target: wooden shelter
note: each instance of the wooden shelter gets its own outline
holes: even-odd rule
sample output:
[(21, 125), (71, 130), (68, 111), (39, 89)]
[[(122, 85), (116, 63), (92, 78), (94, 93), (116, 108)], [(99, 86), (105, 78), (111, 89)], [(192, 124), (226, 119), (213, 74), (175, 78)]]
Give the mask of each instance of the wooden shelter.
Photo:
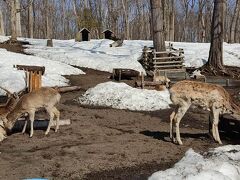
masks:
[(102, 32), (104, 34), (104, 38), (107, 39), (112, 39), (112, 36), (113, 32), (111, 30), (107, 29)]
[(42, 75), (43, 75), (45, 71), (45, 67), (43, 66), (31, 66), (19, 65), (14, 66), (19, 70), (24, 70), (26, 73), (26, 81), (27, 91), (29, 92), (40, 89), (42, 86)]
[(80, 30), (76, 35), (76, 41), (80, 41), (78, 42), (85, 41), (90, 41), (91, 37), (90, 39), (90, 31), (86, 28), (84, 28)]
[(183, 49), (177, 49), (173, 48), (172, 44), (169, 44), (169, 46), (166, 51), (160, 52), (156, 52), (156, 50), (150, 48), (144, 47), (143, 52), (141, 63), (145, 69), (148, 74), (150, 73), (154, 74), (154, 73), (158, 72), (158, 74), (162, 76), (166, 76), (169, 78), (187, 79), (186, 78), (187, 76), (186, 69), (183, 64), (184, 60), (184, 53)]

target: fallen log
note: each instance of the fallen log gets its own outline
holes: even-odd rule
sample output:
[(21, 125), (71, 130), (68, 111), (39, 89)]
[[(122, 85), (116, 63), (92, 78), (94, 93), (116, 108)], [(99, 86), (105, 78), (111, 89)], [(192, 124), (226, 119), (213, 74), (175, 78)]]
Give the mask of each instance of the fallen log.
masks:
[(114, 41), (114, 42), (110, 44), (110, 47), (118, 47), (122, 46), (123, 42), (123, 40), (116, 40), (118, 41)]
[[(35, 120), (33, 125), (34, 127), (34, 129), (46, 129), (49, 123), (49, 120), (43, 119), (37, 119), (39, 120)], [(12, 129), (13, 132), (17, 132), (22, 131), (25, 121), (25, 119), (23, 118), (19, 118), (17, 122), (15, 123), (13, 128)], [(61, 119), (60, 118), (59, 123), (60, 126), (69, 125), (71, 124), (71, 120), (69, 119)], [(56, 123), (56, 121), (53, 121), (51, 126), (54, 127), (55, 127)], [(30, 126), (30, 123), (28, 123), (28, 126)]]
[(74, 91), (80, 90), (82, 88), (79, 86), (65, 86), (61, 87), (54, 87), (54, 89), (58, 90), (58, 92), (62, 93)]

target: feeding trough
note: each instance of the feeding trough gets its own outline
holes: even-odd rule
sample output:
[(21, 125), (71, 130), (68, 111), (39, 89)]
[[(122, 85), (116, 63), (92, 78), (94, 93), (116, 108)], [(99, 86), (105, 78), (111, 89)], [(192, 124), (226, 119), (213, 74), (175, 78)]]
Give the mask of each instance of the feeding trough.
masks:
[(120, 81), (120, 80), (125, 79), (131, 79), (133, 77), (137, 77), (141, 74), (137, 71), (132, 69), (125, 69), (119, 68), (115, 68), (114, 70), (113, 68), (112, 79), (114, 79)]
[(19, 70), (24, 70), (26, 74), (26, 81), (27, 91), (30, 92), (40, 89), (42, 86), (42, 75), (43, 75), (45, 71), (45, 67), (43, 66), (31, 66), (21, 65), (17, 65), (13, 67), (15, 67)]

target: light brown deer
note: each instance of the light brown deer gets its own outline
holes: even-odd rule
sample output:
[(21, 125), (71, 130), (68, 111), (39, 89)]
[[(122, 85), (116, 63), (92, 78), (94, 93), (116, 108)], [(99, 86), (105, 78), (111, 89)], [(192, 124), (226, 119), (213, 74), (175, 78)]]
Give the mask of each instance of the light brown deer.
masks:
[[(61, 96), (58, 92), (58, 91), (52, 88), (46, 87), (44, 87), (40, 89), (29, 93), (22, 96), (19, 100), (16, 105), (10, 112), (6, 117), (4, 121), (4, 125), (6, 129), (7, 130), (11, 130), (18, 118), (22, 116), (23, 114), (28, 113), (31, 124), (30, 137), (34, 136), (33, 135), (33, 124), (35, 116), (35, 112), (40, 109), (43, 108), (47, 111), (50, 117), (49, 124), (45, 133), (46, 135), (49, 133), (50, 129), (54, 116), (56, 116), (56, 126), (55, 131), (56, 133), (59, 128), (59, 123), (60, 113), (57, 109), (56, 106), (57, 104), (60, 100)], [(25, 132), (27, 124), (27, 120), (26, 119), (22, 132), (23, 133)]]
[(210, 114), (212, 118), (212, 131), (213, 137), (219, 144), (223, 144), (220, 139), (218, 128), (219, 116), (221, 114), (230, 114), (234, 117), (240, 120), (240, 110), (239, 106), (234, 103), (231, 98), (228, 92), (221, 86), (212, 84), (195, 81), (184, 80), (177, 83), (172, 86), (170, 90), (171, 99), (174, 105), (178, 106), (177, 107), (170, 116), (170, 137), (174, 142), (173, 131), (173, 122), (176, 129), (176, 137), (178, 144), (183, 145), (180, 137), (179, 124), (182, 118), (192, 104), (203, 108), (210, 111)]
[(19, 99), (19, 98), (18, 94), (14, 93), (12, 93), (6, 89), (0, 86), (0, 89), (4, 90), (6, 93), (8, 97), (7, 102), (5, 104), (1, 104), (0, 107), (0, 141), (1, 141), (6, 138), (6, 133), (4, 124), (4, 120), (9, 112), (14, 108), (17, 103)]

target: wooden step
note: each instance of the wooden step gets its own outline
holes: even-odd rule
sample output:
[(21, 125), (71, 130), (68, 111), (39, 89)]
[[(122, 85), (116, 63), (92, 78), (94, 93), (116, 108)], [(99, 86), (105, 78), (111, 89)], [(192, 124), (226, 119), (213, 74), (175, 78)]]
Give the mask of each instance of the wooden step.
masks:
[(172, 64), (183, 63), (183, 61), (168, 61), (164, 62), (154, 62), (152, 63), (156, 65), (167, 64)]
[(176, 59), (181, 59), (185, 57), (183, 56), (175, 56), (171, 57), (154, 57), (153, 60), (163, 60)]

